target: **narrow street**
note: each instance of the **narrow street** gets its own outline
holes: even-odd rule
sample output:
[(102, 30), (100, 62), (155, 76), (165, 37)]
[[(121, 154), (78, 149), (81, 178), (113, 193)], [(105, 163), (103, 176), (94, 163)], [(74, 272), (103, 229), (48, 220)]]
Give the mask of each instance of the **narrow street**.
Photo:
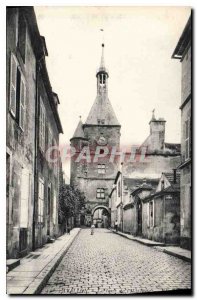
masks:
[(82, 229), (57, 268), (42, 291), (42, 294), (125, 294), (147, 292), (172, 290), (183, 289), (190, 289), (191, 285), (191, 264), (187, 262), (164, 253), (157, 250), (119, 236), (106, 229), (96, 229), (94, 236), (90, 235), (90, 229)]

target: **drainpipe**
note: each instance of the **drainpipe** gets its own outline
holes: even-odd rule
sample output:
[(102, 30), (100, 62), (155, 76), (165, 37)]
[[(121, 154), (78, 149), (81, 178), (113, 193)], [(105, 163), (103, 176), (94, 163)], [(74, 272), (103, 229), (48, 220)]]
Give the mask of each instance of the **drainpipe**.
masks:
[(36, 219), (35, 221), (36, 216), (35, 211), (35, 206), (37, 202), (38, 196), (38, 140), (39, 134), (38, 136), (39, 120), (39, 105), (38, 96), (39, 98), (38, 91), (38, 78), (40, 71), (40, 62), (43, 58), (43, 56), (41, 56), (41, 58), (36, 60), (36, 86), (35, 105), (35, 127), (34, 146), (35, 155), (34, 164), (34, 196), (33, 211), (33, 215), (32, 234), (32, 249), (34, 250), (36, 249), (35, 236), (35, 227)]
[(123, 233), (123, 225), (124, 221), (123, 220), (123, 191), (124, 193), (123, 188), (123, 162), (121, 162), (121, 228)]

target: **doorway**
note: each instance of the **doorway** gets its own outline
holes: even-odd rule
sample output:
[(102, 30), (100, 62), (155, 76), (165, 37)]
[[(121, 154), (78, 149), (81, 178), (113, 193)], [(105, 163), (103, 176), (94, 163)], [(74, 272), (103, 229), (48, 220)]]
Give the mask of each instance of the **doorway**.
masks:
[(48, 185), (47, 198), (48, 196), (47, 201), (47, 235), (50, 236), (50, 229), (51, 213), (51, 184)]
[(138, 202), (137, 207), (137, 235), (140, 236), (142, 235), (142, 206), (141, 202)]

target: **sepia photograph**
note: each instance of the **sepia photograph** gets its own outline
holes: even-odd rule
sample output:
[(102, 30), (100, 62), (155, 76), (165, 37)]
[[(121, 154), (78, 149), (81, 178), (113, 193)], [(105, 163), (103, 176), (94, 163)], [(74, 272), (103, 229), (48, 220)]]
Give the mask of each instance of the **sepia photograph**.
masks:
[(5, 76), (6, 92), (6, 290), (8, 295), (160, 295), (192, 295), (192, 206), (192, 49), (193, 9), (189, 6), (96, 6), (49, 6), (6, 6), (6, 72)]

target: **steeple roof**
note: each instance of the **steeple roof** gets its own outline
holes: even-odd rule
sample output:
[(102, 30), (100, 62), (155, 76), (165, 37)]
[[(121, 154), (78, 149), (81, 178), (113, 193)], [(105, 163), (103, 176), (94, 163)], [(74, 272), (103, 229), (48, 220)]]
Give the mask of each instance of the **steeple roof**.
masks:
[[(102, 44), (102, 52), (100, 66), (98, 70), (97, 71), (97, 96), (94, 102), (87, 119), (85, 123), (85, 124), (94, 125), (113, 125), (120, 126), (112, 106), (108, 98), (108, 85), (107, 80), (108, 76), (108, 72), (105, 66), (104, 59), (104, 44)], [(106, 77), (106, 82), (101, 82), (101, 85), (100, 82), (100, 73), (102, 74), (106, 74), (107, 78)]]
[(80, 118), (80, 120), (75, 131), (73, 136), (72, 139), (75, 138), (85, 138), (83, 128), (83, 124), (81, 120)]
[(85, 123), (86, 124), (98, 125), (100, 120), (102, 125), (102, 120), (104, 120), (104, 125), (120, 125), (118, 121), (112, 106), (109, 100), (107, 95), (100, 95), (98, 94), (94, 102), (87, 119)]

